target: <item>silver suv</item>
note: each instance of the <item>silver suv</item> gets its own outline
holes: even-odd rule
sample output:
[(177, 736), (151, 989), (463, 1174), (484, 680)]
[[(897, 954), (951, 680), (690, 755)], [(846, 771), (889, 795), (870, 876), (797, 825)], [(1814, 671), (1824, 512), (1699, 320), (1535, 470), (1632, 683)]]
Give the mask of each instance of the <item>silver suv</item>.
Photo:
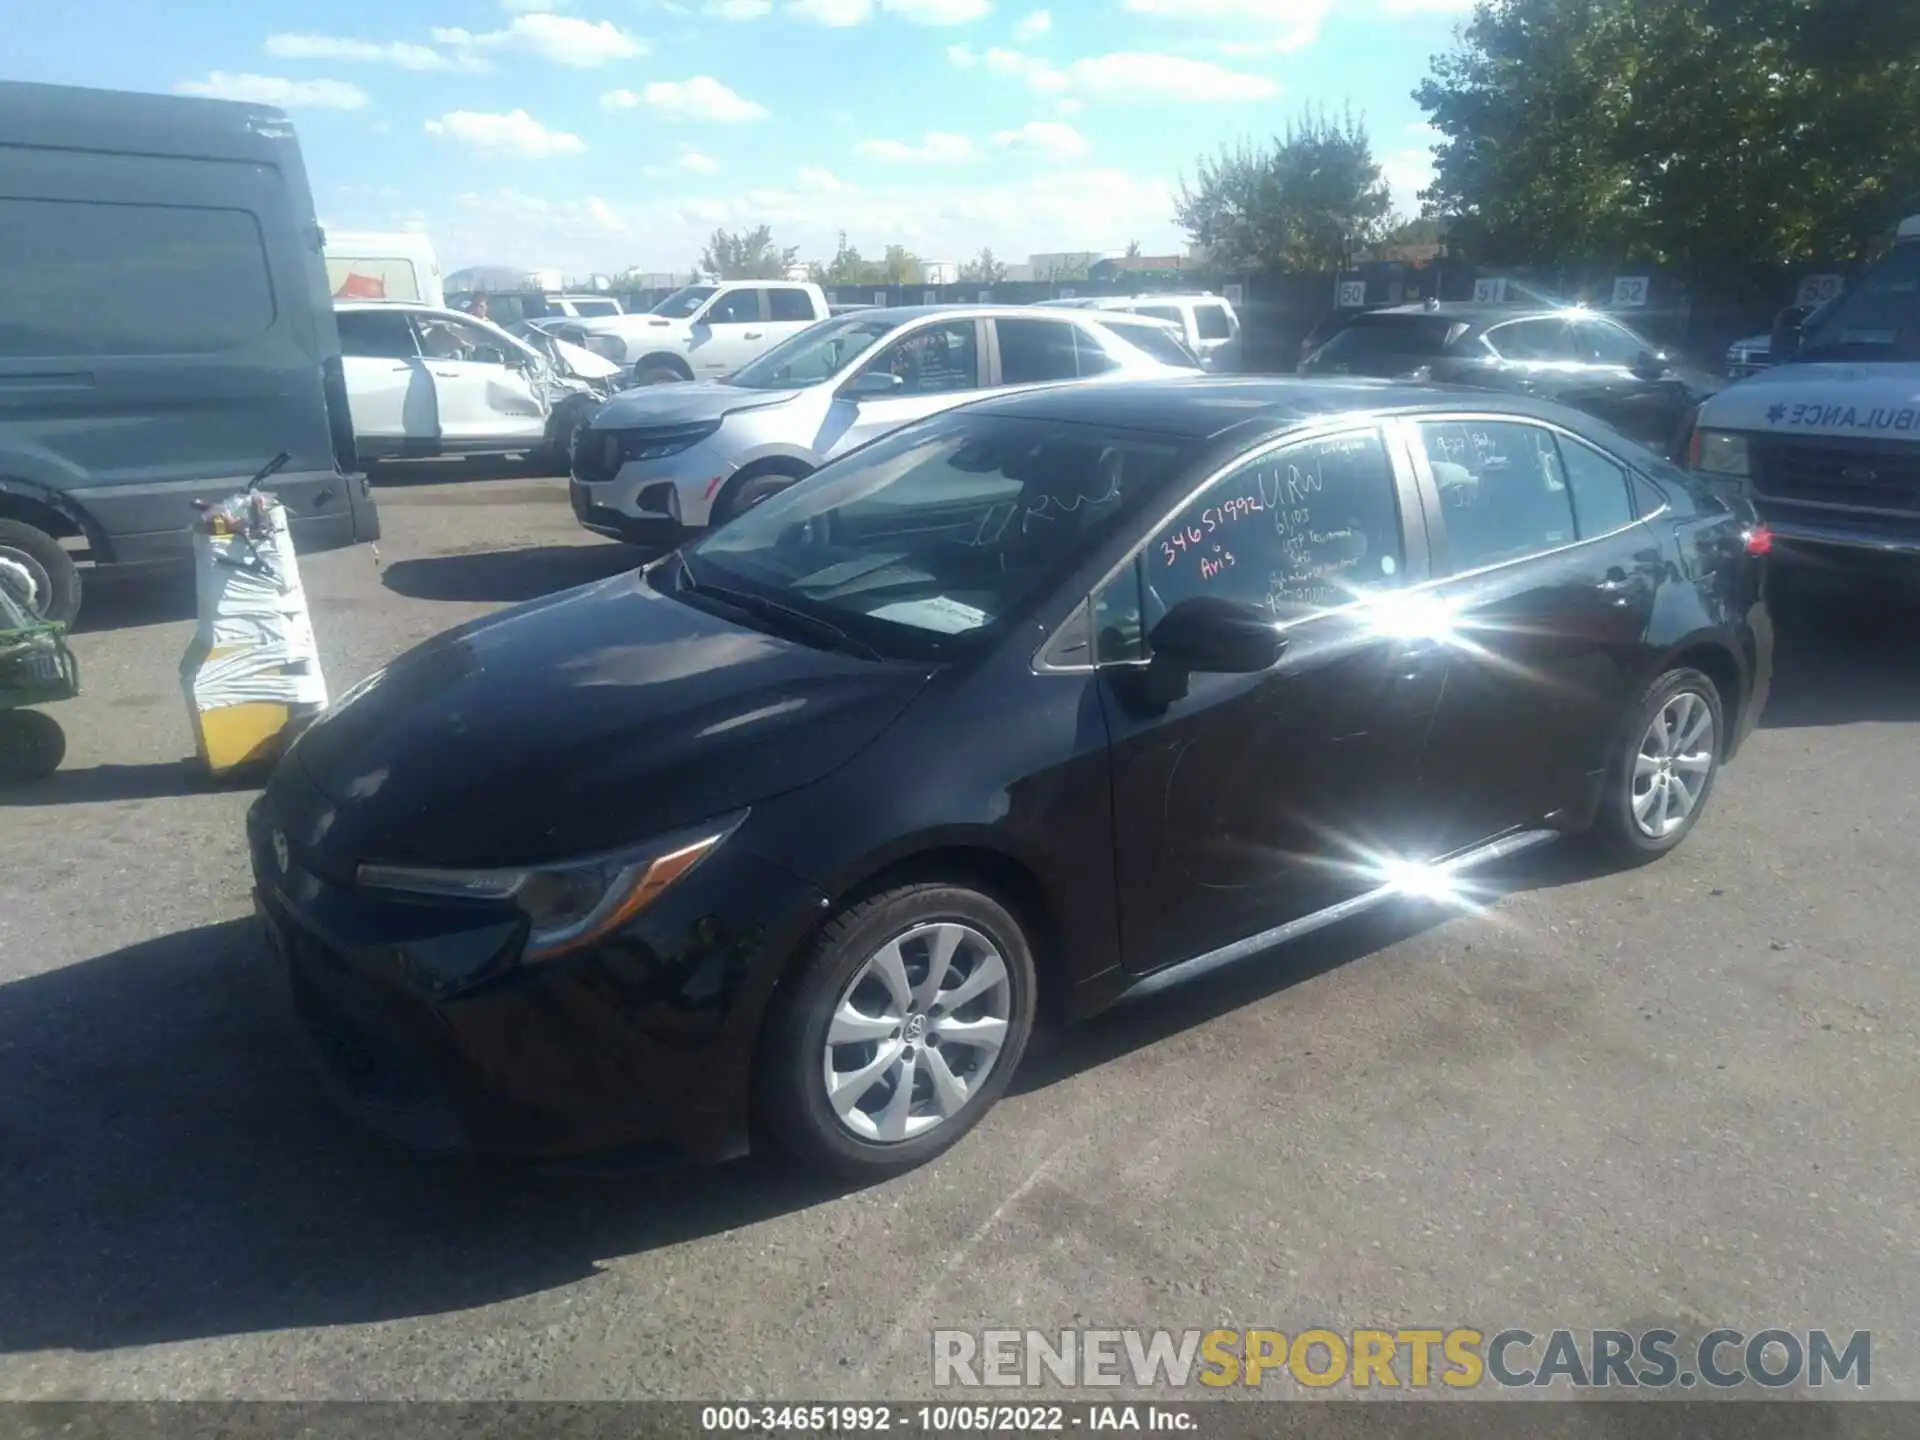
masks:
[(1238, 373), (1242, 363), (1241, 325), (1231, 303), (1209, 292), (1191, 294), (1150, 294), (1126, 296), (1078, 297), (1041, 302), (1042, 306), (1089, 309), (1136, 314), (1162, 320), (1180, 327), (1186, 343), (1208, 373)]
[(1069, 381), (1201, 373), (1172, 325), (1132, 315), (1043, 312), (1034, 307), (934, 306), (870, 309), (831, 318), (795, 335), (725, 379), (624, 390), (603, 407), (573, 444), (570, 494), (577, 519), (590, 531), (642, 545), (672, 545), (691, 531), (722, 523), (858, 445), (919, 419), (1004, 389)]

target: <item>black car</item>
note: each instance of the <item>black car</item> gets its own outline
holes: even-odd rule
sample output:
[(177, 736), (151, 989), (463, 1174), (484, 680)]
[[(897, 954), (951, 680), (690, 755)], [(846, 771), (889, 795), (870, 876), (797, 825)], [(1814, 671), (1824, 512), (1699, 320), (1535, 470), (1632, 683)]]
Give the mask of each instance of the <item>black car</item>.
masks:
[(1577, 308), (1524, 308), (1427, 303), (1356, 313), (1299, 365), (1301, 375), (1349, 375), (1462, 384), (1556, 400), (1603, 419), (1628, 436), (1669, 456), (1691, 410), (1725, 385), (1722, 379), (1675, 359), (1613, 317)]
[(1761, 600), (1766, 537), (1747, 512), (1568, 408), (1379, 382), (1198, 379), (1052, 387), (944, 413), (875, 441), (647, 569), (506, 610), (426, 642), (347, 694), (298, 739), (249, 817), (257, 891), (302, 1023), (328, 1073), (364, 1113), (414, 1144), (549, 1158), (646, 1145), (717, 1160), (766, 1133), (817, 1165), (870, 1174), (925, 1161), (971, 1127), (1006, 1086), (1041, 1008), (1075, 1019), (1404, 895), (1447, 893), (1478, 865), (1564, 832), (1586, 832), (1636, 861), (1679, 845), (1762, 708), (1771, 676), (1771, 632)]

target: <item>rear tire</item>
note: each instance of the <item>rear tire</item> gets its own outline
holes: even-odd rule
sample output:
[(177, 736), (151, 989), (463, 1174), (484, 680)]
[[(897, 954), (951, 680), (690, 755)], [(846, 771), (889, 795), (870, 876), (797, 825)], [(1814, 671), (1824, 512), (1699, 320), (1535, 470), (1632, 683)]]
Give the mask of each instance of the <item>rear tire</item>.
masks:
[(634, 376), (634, 385), (642, 387), (664, 384), (687, 383), (689, 377), (673, 366), (660, 363), (644, 364), (635, 367)]
[(5, 584), (35, 612), (45, 619), (71, 626), (79, 611), (82, 598), (82, 579), (77, 565), (55, 537), (25, 522), (0, 519), (0, 584)]
[(958, 1142), (998, 1100), (1020, 1059), (1034, 1022), (1036, 983), (1030, 948), (1018, 922), (996, 898), (966, 886), (930, 882), (904, 885), (849, 907), (828, 924), (789, 977), (770, 1010), (755, 1076), (755, 1114), (761, 1130), (808, 1167), (855, 1180), (871, 1180), (919, 1166)]
[(765, 500), (797, 483), (800, 477), (777, 473), (766, 473), (735, 481), (721, 496), (715, 507), (710, 524), (717, 526), (735, 518)]
[(1645, 693), (1618, 745), (1609, 768), (1592, 838), (1617, 860), (1636, 865), (1669, 853), (1683, 842), (1708, 805), (1727, 737), (1722, 699), (1712, 678), (1693, 668), (1679, 668), (1660, 675)]
[(66, 739), (62, 726), (48, 714), (34, 709), (0, 710), (0, 785), (21, 784), (45, 778), (56, 772), (65, 757)]

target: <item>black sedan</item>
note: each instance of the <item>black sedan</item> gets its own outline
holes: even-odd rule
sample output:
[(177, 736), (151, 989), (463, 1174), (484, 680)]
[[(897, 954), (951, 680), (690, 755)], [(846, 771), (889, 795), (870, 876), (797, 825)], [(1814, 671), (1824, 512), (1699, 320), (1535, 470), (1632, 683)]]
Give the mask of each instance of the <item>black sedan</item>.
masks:
[(349, 693), (298, 739), (249, 817), (258, 898), (301, 1023), (327, 1073), (364, 1114), (413, 1144), (551, 1159), (617, 1149), (724, 1159), (766, 1134), (814, 1164), (867, 1175), (924, 1162), (974, 1125), (1007, 1085), (1042, 1006), (1069, 1020), (1270, 947), (1398, 896), (1458, 894), (1474, 867), (1565, 832), (1585, 832), (1630, 862), (1663, 854), (1685, 838), (1765, 702), (1772, 636), (1761, 601), (1766, 534), (1749, 513), (1571, 410), (1535, 402), (1370, 382), (1209, 380), (1055, 387), (948, 412), (880, 439), (645, 570), (506, 610), (428, 641)]
[(1432, 303), (1357, 312), (1301, 362), (1302, 375), (1351, 375), (1464, 384), (1559, 401), (1603, 419), (1629, 437), (1669, 455), (1690, 411), (1723, 386), (1721, 379), (1675, 359), (1613, 317), (1577, 308), (1524, 309), (1519, 307)]

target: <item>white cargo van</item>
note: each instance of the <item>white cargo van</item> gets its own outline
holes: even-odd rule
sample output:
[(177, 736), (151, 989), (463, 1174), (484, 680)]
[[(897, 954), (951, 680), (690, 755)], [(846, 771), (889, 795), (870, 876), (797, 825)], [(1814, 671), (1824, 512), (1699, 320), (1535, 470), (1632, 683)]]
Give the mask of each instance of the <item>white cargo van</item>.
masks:
[(383, 300), (410, 301), (444, 308), (446, 303), (441, 271), (430, 239), (421, 233), (326, 233), (324, 251), (329, 285), (335, 300)]
[(1720, 391), (1701, 407), (1687, 442), (1686, 463), (1706, 479), (1749, 494), (1774, 535), (1776, 553), (1784, 558), (1853, 565), (1877, 555), (1920, 560), (1920, 219), (1920, 214), (1901, 223), (1894, 247), (1852, 288), (1799, 320), (1789, 311), (1772, 339), (1771, 366)]

